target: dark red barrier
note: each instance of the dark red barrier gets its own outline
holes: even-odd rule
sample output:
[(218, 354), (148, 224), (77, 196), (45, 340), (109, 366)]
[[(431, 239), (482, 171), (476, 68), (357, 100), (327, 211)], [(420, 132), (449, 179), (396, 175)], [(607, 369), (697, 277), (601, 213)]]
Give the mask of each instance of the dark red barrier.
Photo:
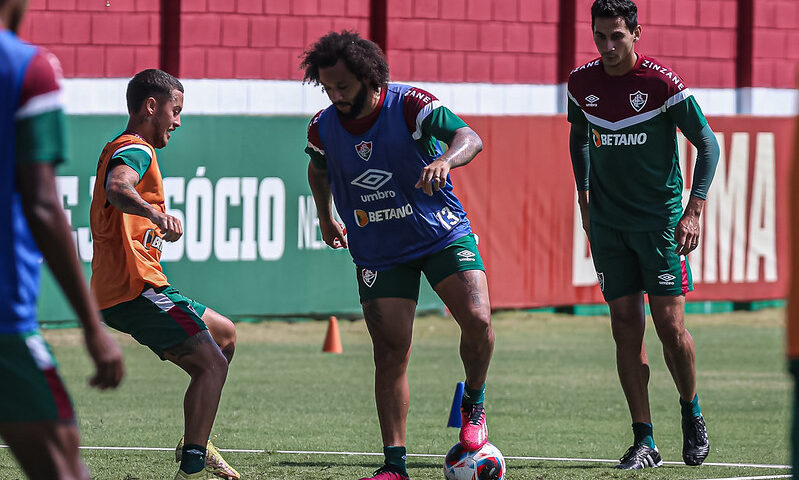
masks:
[[(485, 150), (471, 165), (454, 172), (456, 189), (481, 240), (480, 248), (487, 265), (493, 306), (497, 308), (513, 308), (602, 302), (575, 207), (576, 195), (568, 151), (568, 124), (563, 116), (548, 117), (471, 117), (466, 120), (483, 138)], [(713, 128), (723, 140), (722, 155), (703, 218), (703, 233), (699, 249), (690, 256), (696, 287), (689, 300), (749, 300), (785, 298), (788, 284), (788, 183), (794, 118), (720, 117), (710, 119)], [(681, 162), (696, 154), (681, 136)], [(691, 167), (683, 167), (687, 195), (690, 188)]]

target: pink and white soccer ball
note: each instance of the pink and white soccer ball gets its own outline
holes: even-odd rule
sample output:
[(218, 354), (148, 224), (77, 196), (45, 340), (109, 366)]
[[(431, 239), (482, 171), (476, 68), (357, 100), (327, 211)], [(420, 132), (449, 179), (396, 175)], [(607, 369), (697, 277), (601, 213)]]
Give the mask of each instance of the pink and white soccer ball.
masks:
[(458, 443), (452, 447), (445, 457), (444, 466), (444, 472), (446, 480), (504, 480), (506, 471), (505, 459), (497, 447), (490, 443), (486, 443), (483, 447), (476, 451), (467, 451)]

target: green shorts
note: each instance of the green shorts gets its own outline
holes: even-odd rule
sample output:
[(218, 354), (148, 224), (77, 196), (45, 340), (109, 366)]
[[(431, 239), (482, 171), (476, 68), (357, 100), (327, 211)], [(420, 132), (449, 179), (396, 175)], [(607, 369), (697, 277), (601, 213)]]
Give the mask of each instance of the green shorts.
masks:
[(361, 302), (377, 298), (396, 297), (418, 301), (421, 273), (423, 272), (431, 286), (435, 287), (438, 283), (454, 273), (470, 270), (485, 270), (484, 266), (477, 247), (477, 237), (473, 234), (468, 234), (453, 242), (437, 253), (398, 265), (388, 270), (376, 271), (356, 266), (356, 274)]
[(0, 423), (59, 421), (74, 422), (74, 413), (71, 400), (57, 371), (57, 363), (48, 345), (37, 330), (32, 332), (0, 335), (0, 377), (3, 381), (3, 395), (0, 395)]
[(191, 299), (180, 294), (178, 290), (171, 286), (157, 287), (146, 285), (140, 296), (132, 300), (102, 310), (105, 323), (112, 328), (131, 335), (141, 344), (147, 346), (164, 361), (164, 350), (178, 345), (199, 332), (208, 329), (201, 318), (207, 307)]
[(590, 245), (594, 263), (601, 290), (607, 302), (643, 290), (651, 295), (664, 296), (672, 296), (681, 295), (693, 290), (691, 271), (686, 257), (674, 253), (677, 246), (674, 236), (675, 228), (654, 232), (633, 232), (621, 231), (604, 225), (590, 223)]

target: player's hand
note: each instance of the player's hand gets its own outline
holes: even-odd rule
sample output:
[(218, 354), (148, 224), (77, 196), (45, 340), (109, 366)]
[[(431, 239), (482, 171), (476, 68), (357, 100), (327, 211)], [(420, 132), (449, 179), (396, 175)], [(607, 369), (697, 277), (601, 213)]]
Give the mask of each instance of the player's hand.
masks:
[(178, 219), (168, 214), (156, 211), (151, 218), (152, 222), (157, 226), (163, 235), (163, 240), (169, 242), (173, 242), (178, 240), (182, 236), (183, 232), (182, 225)]
[(432, 196), (434, 191), (438, 191), (445, 186), (450, 169), (450, 165), (445, 161), (439, 160), (435, 160), (423, 169), (419, 179), (414, 186), (416, 189), (421, 188), (426, 195)]
[(677, 245), (675, 252), (679, 255), (687, 255), (698, 247), (700, 235), (700, 230), (699, 217), (685, 213), (675, 228), (675, 238)]
[(344, 225), (332, 219), (324, 221), (320, 218), (320, 228), (323, 240), (327, 245), (334, 249), (343, 248), (348, 248), (348, 244), (346, 236), (346, 229)]
[(95, 373), (89, 380), (89, 385), (102, 390), (109, 388), (116, 388), (120, 383), (124, 375), (124, 366), (121, 351), (117, 344), (105, 330), (102, 326), (92, 330), (84, 330), (84, 337), (87, 349), (94, 364), (96, 369)]
[(675, 251), (678, 255), (687, 255), (692, 251), (696, 249), (699, 243), (700, 233), (700, 216), (704, 206), (705, 200), (691, 195), (689, 199), (682, 217), (675, 228), (675, 240), (677, 244)]
[(583, 191), (578, 191), (578, 203), (580, 211), (582, 227), (587, 237), (590, 239), (590, 222), (588, 202), (589, 194), (587, 189)]

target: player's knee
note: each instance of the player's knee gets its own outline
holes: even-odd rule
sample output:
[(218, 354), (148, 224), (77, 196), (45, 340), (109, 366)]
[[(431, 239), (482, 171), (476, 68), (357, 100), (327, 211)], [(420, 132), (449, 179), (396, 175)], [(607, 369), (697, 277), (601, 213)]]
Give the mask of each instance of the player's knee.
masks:
[(459, 323), (461, 327), (462, 333), (470, 338), (488, 338), (493, 339), (493, 330), (490, 311), (479, 308), (472, 308), (460, 319)]

